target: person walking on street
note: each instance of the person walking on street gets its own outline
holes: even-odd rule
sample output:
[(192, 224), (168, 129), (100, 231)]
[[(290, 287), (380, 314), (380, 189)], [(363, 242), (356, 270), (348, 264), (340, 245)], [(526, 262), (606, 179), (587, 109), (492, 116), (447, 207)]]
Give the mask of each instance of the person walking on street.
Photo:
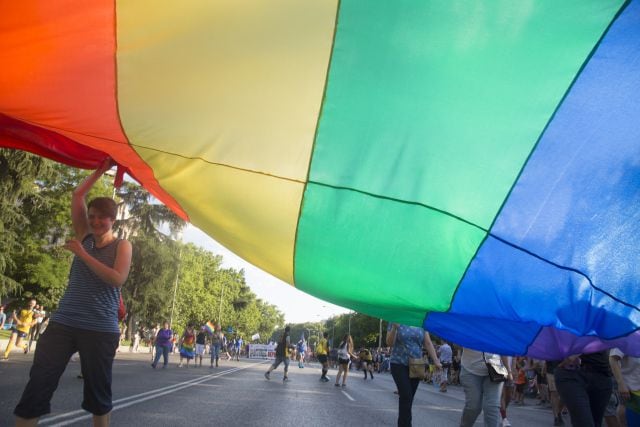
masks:
[(443, 368), (441, 377), (440, 382), (440, 392), (447, 392), (447, 388), (450, 375), (450, 370), (452, 362), (452, 358), (453, 354), (451, 346), (445, 341), (438, 349), (438, 356)]
[(168, 364), (170, 349), (171, 351), (173, 333), (171, 329), (168, 321), (163, 322), (163, 327), (156, 332), (154, 343), (156, 351), (154, 359), (151, 365), (154, 369), (157, 367), (157, 364), (161, 356), (163, 357), (163, 368), (166, 368)]
[(605, 411), (610, 399), (613, 388), (612, 374), (609, 359), (609, 350), (592, 353), (585, 353), (568, 357), (558, 364), (554, 371), (556, 386), (562, 400), (569, 411), (571, 422), (574, 427), (599, 427), (602, 423)]
[(202, 359), (204, 355), (206, 346), (207, 336), (204, 325), (202, 326), (196, 337), (195, 351), (196, 359), (193, 364), (202, 367)]
[(9, 341), (5, 349), (2, 360), (8, 360), (10, 354), (14, 346), (25, 349), (26, 351), (27, 345), (22, 346), (22, 340), (28, 336), (31, 328), (36, 325), (36, 320), (34, 319), (35, 313), (36, 299), (31, 299), (26, 307), (20, 311), (17, 316), (15, 312), (12, 314), (13, 324)]
[(181, 338), (180, 339), (180, 361), (178, 367), (183, 367), (183, 359), (186, 359), (186, 367), (188, 368), (191, 360), (194, 359), (195, 347), (195, 336), (194, 331), (192, 325), (188, 325)]
[(297, 348), (298, 358), (298, 367), (300, 368), (304, 368), (304, 363), (307, 346), (306, 341), (304, 335), (303, 335), (301, 339), (298, 342), (296, 348)]
[(5, 323), (7, 318), (6, 314), (4, 311), (4, 306), (2, 305), (0, 305), (0, 331), (4, 330)]
[(369, 349), (365, 348), (362, 348), (358, 355), (361, 364), (361, 368), (364, 374), (364, 380), (368, 379), (367, 378), (367, 374), (368, 372), (372, 381), (374, 379), (373, 372), (373, 357)]
[(316, 347), (316, 353), (318, 360), (322, 366), (322, 373), (319, 381), (328, 382), (331, 380), (327, 377), (328, 369), (328, 358), (329, 352), (328, 339), (328, 333), (324, 331), (323, 337), (318, 343)]
[(465, 395), (465, 402), (459, 427), (472, 427), (482, 411), (484, 415), (484, 425), (488, 427), (498, 427), (504, 424), (500, 412), (502, 390), (504, 382), (492, 382), (489, 376), (487, 362), (501, 364), (507, 369), (508, 381), (513, 379), (508, 360), (505, 356), (480, 352), (467, 348), (463, 348), (461, 363), (460, 381), (463, 387)]
[(41, 332), (41, 326), (44, 319), (46, 313), (43, 306), (36, 305), (34, 312), (34, 318), (36, 322), (32, 327), (29, 334), (29, 339), (28, 344), (24, 350), (25, 355), (31, 351), (32, 343), (38, 340)]
[(338, 372), (336, 376), (335, 385), (336, 387), (340, 386), (340, 377), (342, 374), (342, 387), (346, 387), (346, 380), (348, 375), (349, 365), (351, 362), (351, 358), (357, 357), (353, 354), (354, 348), (352, 337), (348, 334), (346, 334), (338, 347)]
[(421, 380), (417, 378), (410, 378), (410, 359), (422, 358), (422, 351), (424, 347), (439, 371), (442, 367), (428, 332), (422, 328), (390, 323), (387, 330), (386, 343), (391, 349), (391, 373), (395, 383), (399, 397), (398, 427), (410, 427), (412, 423), (412, 405), (416, 391)]
[(221, 348), (223, 341), (223, 333), (221, 332), (221, 328), (220, 324), (216, 324), (215, 329), (210, 339), (211, 343), (210, 350), (211, 357), (211, 361), (210, 368), (213, 368), (214, 362), (215, 360), (215, 367), (219, 367), (219, 360)]
[(288, 382), (288, 370), (289, 366), (290, 358), (289, 348), (291, 344), (290, 335), (290, 327), (286, 325), (284, 332), (281, 337), (276, 348), (276, 357), (274, 362), (267, 371), (264, 375), (267, 380), (270, 380), (270, 376), (271, 372), (277, 368), (280, 364), (284, 362), (284, 373), (283, 382)]
[(234, 341), (235, 349), (235, 353), (236, 361), (239, 361), (242, 349), (243, 343), (244, 342), (241, 335), (239, 335)]
[[(625, 354), (618, 348), (615, 348), (610, 351), (609, 359), (611, 368), (614, 376), (618, 384), (618, 390), (622, 403), (625, 407), (621, 415), (628, 427), (640, 427), (640, 358), (632, 357)], [(624, 422), (620, 422), (624, 425)]]

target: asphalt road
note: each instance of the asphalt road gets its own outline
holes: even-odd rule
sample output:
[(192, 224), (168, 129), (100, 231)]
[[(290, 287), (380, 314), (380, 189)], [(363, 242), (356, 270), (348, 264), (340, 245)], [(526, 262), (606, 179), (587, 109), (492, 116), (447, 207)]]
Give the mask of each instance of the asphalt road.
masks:
[[(352, 371), (345, 388), (333, 387), (333, 382), (323, 383), (318, 381), (320, 371), (317, 364), (309, 364), (301, 370), (292, 362), (289, 383), (282, 383), (282, 366), (272, 373), (270, 382), (262, 377), (268, 366), (268, 362), (244, 359), (239, 362), (222, 361), (219, 368), (209, 369), (207, 360), (204, 367), (176, 368), (177, 356), (173, 355), (168, 369), (151, 369), (149, 353), (118, 353), (114, 366), (113, 386), (114, 402), (112, 426), (181, 426), (191, 424), (223, 426), (364, 426), (395, 426), (397, 418), (397, 396), (393, 393), (395, 387), (390, 374), (376, 375), (374, 380), (364, 381), (361, 372)], [(465, 398), (460, 387), (450, 387), (449, 393), (440, 393), (431, 385), (422, 383), (418, 389), (413, 407), (413, 426), (457, 426)], [(41, 419), (40, 426), (86, 426), (91, 424), (89, 415), (80, 408), (82, 396), (82, 380), (77, 378), (80, 370), (79, 362), (71, 362), (63, 376), (52, 402), (52, 413)], [(0, 363), (0, 426), (13, 425), (12, 411), (20, 396), (27, 379), (32, 356), (13, 353), (11, 361)], [(550, 410), (536, 405), (531, 399), (525, 407), (509, 407), (509, 417), (514, 427), (551, 426), (553, 420)], [(476, 425), (484, 425), (480, 416)], [(328, 375), (336, 375), (333, 369)]]

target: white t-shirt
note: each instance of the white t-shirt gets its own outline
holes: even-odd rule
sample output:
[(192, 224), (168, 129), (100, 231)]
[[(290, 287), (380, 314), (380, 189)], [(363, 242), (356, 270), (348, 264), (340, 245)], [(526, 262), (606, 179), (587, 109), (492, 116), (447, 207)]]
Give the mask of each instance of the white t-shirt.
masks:
[(463, 348), (463, 351), (461, 360), (461, 364), (466, 370), (475, 375), (482, 376), (488, 376), (488, 371), (486, 365), (485, 358), (488, 362), (491, 358), (498, 361), (500, 360), (500, 355), (489, 353), (485, 353), (483, 359), (483, 353), (479, 351), (474, 350), (467, 348)]
[(627, 387), (632, 391), (636, 391), (640, 390), (640, 358), (633, 357), (624, 355), (618, 348), (615, 348), (610, 351), (610, 356), (618, 356), (621, 360), (621, 373)]
[(445, 343), (440, 346), (439, 351), (439, 359), (441, 363), (451, 363), (452, 361), (452, 351), (451, 347), (447, 344)]

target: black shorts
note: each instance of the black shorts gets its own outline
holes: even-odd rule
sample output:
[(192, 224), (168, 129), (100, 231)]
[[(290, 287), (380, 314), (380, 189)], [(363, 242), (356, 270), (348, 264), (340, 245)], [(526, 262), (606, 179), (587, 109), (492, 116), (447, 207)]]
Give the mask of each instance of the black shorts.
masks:
[(317, 355), (318, 361), (323, 364), (328, 362), (328, 358), (327, 355)]
[(338, 363), (341, 365), (348, 365), (350, 361), (351, 360), (347, 359), (338, 358)]
[(50, 401), (61, 377), (73, 353), (79, 352), (81, 365), (81, 369), (84, 380), (84, 398), (82, 404), (82, 408), (91, 413), (99, 416), (109, 413), (112, 408), (112, 397), (111, 388), (113, 359), (119, 342), (119, 333), (99, 332), (71, 327), (51, 321), (48, 327), (41, 337), (36, 348), (33, 364), (30, 373), (30, 379), (14, 412), (17, 416), (27, 419), (39, 417), (50, 412)]

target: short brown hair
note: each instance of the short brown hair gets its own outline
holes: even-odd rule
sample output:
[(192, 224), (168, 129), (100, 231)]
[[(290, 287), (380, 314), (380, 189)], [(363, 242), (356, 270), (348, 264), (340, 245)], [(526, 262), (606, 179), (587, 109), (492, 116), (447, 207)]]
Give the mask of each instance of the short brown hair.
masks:
[(117, 213), (117, 206), (114, 200), (108, 197), (99, 197), (95, 198), (88, 203), (88, 209), (93, 208), (99, 212), (102, 215), (110, 217), (111, 219), (115, 221)]

